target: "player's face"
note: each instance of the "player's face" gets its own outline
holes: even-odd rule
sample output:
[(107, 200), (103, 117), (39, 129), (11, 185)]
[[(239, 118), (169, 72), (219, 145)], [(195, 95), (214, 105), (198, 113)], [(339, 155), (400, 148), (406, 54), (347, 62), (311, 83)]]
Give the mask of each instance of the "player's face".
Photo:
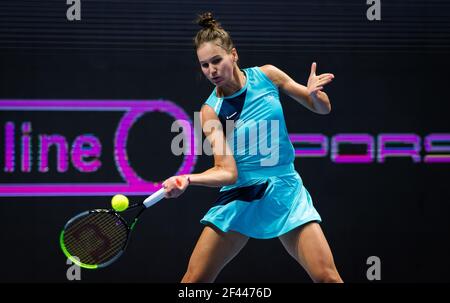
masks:
[(227, 83), (231, 80), (233, 75), (233, 71), (237, 57), (236, 50), (234, 49), (229, 53), (221, 47), (212, 42), (206, 42), (201, 45), (197, 50), (197, 54), (200, 65), (203, 73), (213, 84), (217, 86), (221, 86)]

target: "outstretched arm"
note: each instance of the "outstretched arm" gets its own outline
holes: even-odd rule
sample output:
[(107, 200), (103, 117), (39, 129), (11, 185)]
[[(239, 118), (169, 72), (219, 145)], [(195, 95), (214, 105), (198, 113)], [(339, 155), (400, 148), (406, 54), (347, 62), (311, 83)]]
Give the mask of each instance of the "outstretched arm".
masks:
[(311, 72), (306, 86), (300, 84), (295, 81), (285, 73), (273, 65), (265, 65), (259, 68), (272, 80), (272, 82), (276, 85), (285, 93), (313, 112), (320, 114), (328, 114), (331, 110), (331, 104), (327, 94), (321, 90), (325, 85), (331, 82), (334, 77), (332, 73), (327, 73), (316, 75), (316, 70), (317, 64), (314, 62), (311, 67)]
[(237, 169), (234, 157), (226, 139), (222, 125), (218, 117), (215, 112), (210, 106), (204, 105), (201, 110), (200, 115), (202, 128), (204, 133), (210, 144), (214, 159), (214, 166), (202, 173), (196, 174), (191, 174), (190, 177), (192, 184), (213, 187), (219, 187), (235, 183), (237, 179)]
[(205, 105), (202, 108), (200, 114), (202, 129), (210, 144), (214, 158), (214, 166), (211, 168), (201, 173), (185, 175), (182, 178), (178, 176), (174, 176), (164, 181), (163, 185), (166, 189), (166, 198), (173, 198), (177, 197), (183, 193), (189, 185), (198, 185), (210, 187), (219, 187), (236, 183), (238, 173), (234, 157), (225, 137), (223, 129), (219, 119), (214, 111), (211, 107)]

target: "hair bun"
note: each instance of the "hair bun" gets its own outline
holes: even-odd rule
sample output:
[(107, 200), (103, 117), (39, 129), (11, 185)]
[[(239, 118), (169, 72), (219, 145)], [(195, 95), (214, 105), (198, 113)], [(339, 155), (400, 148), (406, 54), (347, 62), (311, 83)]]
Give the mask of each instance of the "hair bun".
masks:
[(210, 12), (207, 12), (200, 14), (197, 20), (197, 24), (203, 27), (204, 28), (210, 28), (219, 27), (220, 24), (215, 20), (212, 13)]

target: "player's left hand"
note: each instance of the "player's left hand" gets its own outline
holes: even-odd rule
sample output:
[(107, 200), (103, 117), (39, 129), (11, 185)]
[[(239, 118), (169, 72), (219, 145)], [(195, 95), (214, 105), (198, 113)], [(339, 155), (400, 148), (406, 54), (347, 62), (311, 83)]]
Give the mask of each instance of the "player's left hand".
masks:
[(162, 184), (165, 189), (165, 198), (176, 198), (180, 196), (187, 188), (189, 184), (189, 182), (187, 178), (183, 176), (172, 176), (164, 181)]
[(311, 72), (308, 80), (307, 85), (308, 92), (310, 96), (315, 97), (317, 93), (321, 91), (325, 85), (329, 83), (334, 79), (334, 75), (330, 73), (326, 73), (318, 75), (316, 75), (316, 70), (317, 66), (316, 62), (313, 62), (311, 68)]

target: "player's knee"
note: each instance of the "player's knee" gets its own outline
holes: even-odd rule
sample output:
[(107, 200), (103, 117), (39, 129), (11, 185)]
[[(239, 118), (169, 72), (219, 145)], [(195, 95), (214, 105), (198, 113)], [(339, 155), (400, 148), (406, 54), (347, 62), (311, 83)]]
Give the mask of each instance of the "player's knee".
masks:
[(325, 268), (315, 273), (313, 277), (314, 282), (319, 283), (338, 283), (342, 282), (342, 280), (339, 274), (335, 268)]

